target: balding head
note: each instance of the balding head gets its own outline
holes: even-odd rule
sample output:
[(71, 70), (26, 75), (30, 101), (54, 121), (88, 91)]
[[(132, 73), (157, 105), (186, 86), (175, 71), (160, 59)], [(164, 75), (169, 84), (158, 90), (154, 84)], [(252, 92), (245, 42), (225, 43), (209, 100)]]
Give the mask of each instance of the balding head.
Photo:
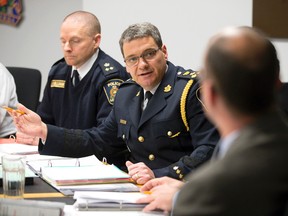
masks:
[(279, 63), (275, 49), (271, 42), (261, 33), (255, 29), (248, 27), (235, 27), (233, 28), (228, 28), (215, 35), (210, 41), (208, 47), (205, 58), (204, 68), (203, 72), (205, 77), (210, 78), (213, 80), (215, 90), (221, 94), (227, 105), (238, 112), (249, 114), (259, 113), (271, 108), (274, 104), (277, 84), (279, 80)]
[(89, 36), (93, 36), (101, 33), (101, 26), (99, 21), (97, 17), (93, 14), (89, 12), (83, 11), (77, 11), (68, 15), (64, 18), (62, 26), (64, 24), (66, 24), (73, 25), (78, 27), (81, 26), (86, 29), (87, 34), (89, 34)]

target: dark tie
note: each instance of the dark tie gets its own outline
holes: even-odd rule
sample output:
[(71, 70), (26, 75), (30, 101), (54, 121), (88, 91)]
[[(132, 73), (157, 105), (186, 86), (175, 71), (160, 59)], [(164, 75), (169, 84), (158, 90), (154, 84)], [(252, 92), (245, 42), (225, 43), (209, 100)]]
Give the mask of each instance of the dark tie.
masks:
[(150, 91), (147, 91), (145, 94), (144, 99), (143, 109), (144, 111), (147, 106), (150, 100), (153, 95)]
[(74, 70), (73, 73), (72, 81), (75, 87), (80, 81), (79, 76), (79, 74), (77, 70)]

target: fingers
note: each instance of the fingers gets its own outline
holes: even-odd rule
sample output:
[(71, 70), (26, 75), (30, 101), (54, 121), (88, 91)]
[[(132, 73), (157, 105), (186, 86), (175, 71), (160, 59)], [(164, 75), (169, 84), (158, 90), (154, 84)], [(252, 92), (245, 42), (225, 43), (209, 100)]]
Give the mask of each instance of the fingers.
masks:
[(126, 163), (125, 163), (127, 168), (128, 168), (129, 171), (129, 168), (132, 164), (133, 166), (133, 163), (129, 161), (126, 161)]
[(166, 177), (163, 177), (159, 178), (155, 178), (150, 180), (143, 185), (140, 190), (141, 192), (145, 191), (149, 191), (156, 187), (160, 185), (166, 184), (167, 182), (170, 178)]
[(26, 113), (29, 113), (31, 111), (22, 104), (20, 102), (18, 105), (17, 103), (17, 108), (22, 111)]

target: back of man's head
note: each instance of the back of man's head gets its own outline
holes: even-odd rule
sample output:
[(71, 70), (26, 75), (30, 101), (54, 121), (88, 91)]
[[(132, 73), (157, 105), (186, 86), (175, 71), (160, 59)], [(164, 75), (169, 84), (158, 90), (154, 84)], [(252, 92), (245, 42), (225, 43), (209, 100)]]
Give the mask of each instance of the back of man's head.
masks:
[(260, 32), (250, 27), (237, 27), (235, 28), (230, 28), (223, 31), (211, 39), (207, 52), (205, 63), (206, 75), (213, 79), (215, 91), (219, 92), (228, 106), (235, 111), (242, 114), (260, 114), (274, 107), (276, 99), (276, 93), (279, 81), (279, 63), (275, 48), (271, 42)]

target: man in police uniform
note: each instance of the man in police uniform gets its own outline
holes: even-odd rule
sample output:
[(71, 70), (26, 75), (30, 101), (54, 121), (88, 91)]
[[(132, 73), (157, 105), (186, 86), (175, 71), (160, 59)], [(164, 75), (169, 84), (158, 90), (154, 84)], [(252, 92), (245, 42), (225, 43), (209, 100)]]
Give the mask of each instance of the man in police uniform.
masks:
[[(40, 119), (36, 114), (22, 106), (18, 108), (25, 111), (27, 115), (15, 117), (15, 121), (19, 130), (30, 135), (37, 136), (46, 141), (44, 145), (40, 143), (39, 150), (41, 154), (46, 154), (78, 157), (87, 155), (92, 152), (100, 159), (103, 156), (113, 154), (121, 146), (117, 142), (118, 137), (123, 139), (122, 146), (127, 146), (130, 154), (126, 165), (131, 176), (137, 183), (142, 184), (153, 178), (161, 176), (168, 176), (178, 179), (182, 179), (188, 173), (192, 171), (209, 159), (219, 138), (218, 133), (215, 128), (205, 117), (199, 97), (199, 85), (196, 72), (175, 66), (167, 60), (168, 55), (166, 47), (162, 42), (159, 30), (153, 25), (149, 23), (139, 23), (128, 27), (123, 33), (120, 40), (120, 47), (128, 70), (132, 78), (121, 85), (117, 93), (112, 111), (104, 122), (98, 127), (91, 130), (69, 130), (41, 123)], [(150, 97), (144, 97), (150, 93)]]
[[(123, 66), (108, 55), (103, 52), (99, 47), (101, 39), (101, 27), (99, 21), (96, 16), (88, 12), (82, 11), (77, 11), (68, 15), (64, 20), (61, 26), (60, 37), (64, 57), (53, 65), (50, 72), (42, 101), (38, 108), (37, 112), (45, 123), (63, 127), (70, 129), (86, 129), (98, 126), (108, 115), (112, 108), (115, 95), (121, 83), (128, 79), (128, 75)], [(76, 79), (74, 74), (77, 69), (78, 73)]]

